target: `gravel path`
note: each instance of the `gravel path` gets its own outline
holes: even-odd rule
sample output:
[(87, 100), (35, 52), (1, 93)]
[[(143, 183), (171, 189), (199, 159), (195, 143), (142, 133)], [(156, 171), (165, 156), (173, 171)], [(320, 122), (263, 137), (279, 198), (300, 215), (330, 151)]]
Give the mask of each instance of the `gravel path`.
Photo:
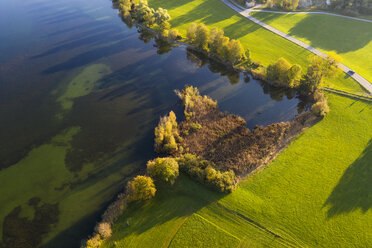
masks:
[[(278, 35), (279, 35), (304, 48), (319, 56), (326, 57), (326, 54), (311, 46), (271, 26), (251, 16), (250, 13), (253, 9), (245, 9), (237, 5), (232, 3), (227, 0), (220, 0), (234, 10), (243, 16), (263, 27)], [(342, 70), (356, 81), (372, 95), (372, 84), (366, 79), (361, 76), (355, 72), (351, 73), (353, 70), (340, 62), (339, 66)], [(337, 14), (332, 14), (324, 12), (320, 12), (324, 14), (335, 15)], [(303, 12), (306, 13), (318, 13), (316, 12)], [(372, 22), (368, 20), (360, 19), (365, 21)], [(284, 13), (282, 12), (274, 12), (277, 13)], [(353, 20), (355, 18), (349, 17)], [(256, 11), (262, 11), (260, 10), (253, 10)], [(294, 12), (297, 13), (303, 13), (301, 12)], [(266, 10), (262, 12), (267, 12)], [(291, 13), (293, 12), (288, 12)]]

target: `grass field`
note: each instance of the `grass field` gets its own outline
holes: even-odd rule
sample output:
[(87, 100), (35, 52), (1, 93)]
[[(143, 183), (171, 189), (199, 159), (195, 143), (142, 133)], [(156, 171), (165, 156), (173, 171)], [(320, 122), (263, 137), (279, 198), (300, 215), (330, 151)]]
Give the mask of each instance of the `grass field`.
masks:
[[(149, 0), (150, 6), (155, 8), (162, 7), (167, 9), (172, 18), (171, 21), (172, 27), (178, 29), (184, 36), (186, 33), (186, 29), (192, 22), (203, 23), (210, 27), (218, 27), (224, 30), (225, 34), (231, 38), (240, 40), (245, 48), (250, 49), (253, 60), (261, 63), (266, 66), (271, 63), (275, 62), (278, 58), (283, 57), (293, 64), (296, 63), (307, 69), (308, 62), (308, 58), (311, 53), (287, 40), (276, 35), (243, 17), (231, 9), (219, 0), (179, 0), (175, 1), (159, 0)], [(352, 78), (345, 78), (345, 74), (342, 73), (336, 78), (329, 81), (327, 86), (352, 92), (363, 92), (364, 90)]]
[(271, 13), (256, 12), (252, 14), (255, 18), (263, 21), (272, 26), (320, 50), (325, 52), (330, 51), (334, 51), (342, 57), (343, 63), (357, 72), (372, 83), (372, 23), (363, 22), (340, 17), (317, 14), (290, 14), (286, 15)]
[[(305, 131), (267, 167), (249, 176), (240, 183), (236, 191), (227, 195), (214, 192), (182, 175), (171, 188), (158, 187), (157, 196), (143, 205), (137, 204), (130, 205), (113, 228), (113, 236), (104, 243), (103, 247), (205, 247), (205, 244), (220, 244), (213, 247), (372, 247), (372, 200), (371, 196), (372, 156), (372, 104), (336, 95), (329, 93), (328, 97), (331, 110), (326, 118)], [(217, 0), (172, 1), (150, 0), (152, 7), (166, 7), (172, 16), (172, 25), (184, 33), (187, 26), (193, 22), (203, 22), (210, 26), (222, 27), (231, 38), (239, 38), (245, 46), (251, 48), (254, 60), (267, 64), (282, 56), (295, 63), (305, 66), (308, 52), (238, 16)], [(336, 87), (349, 89), (354, 91), (358, 90), (356, 84), (341, 77), (333, 83)]]
[(195, 213), (212, 224), (204, 226), (203, 230), (194, 232), (194, 238), (202, 242), (209, 233), (216, 232), (216, 228), (224, 233), (224, 238), (228, 234), (240, 240), (240, 247), (372, 247), (372, 236), (371, 229), (372, 217), (371, 182), (372, 170), (370, 163), (372, 156), (372, 104), (329, 94), (330, 113), (325, 119), (307, 130), (268, 166), (240, 183), (236, 191), (228, 195), (217, 194), (208, 190), (184, 177), (177, 181), (176, 186), (171, 189), (159, 189), (157, 197), (141, 207), (133, 205), (123, 216), (114, 228), (114, 235), (103, 247), (167, 247), (175, 236), (176, 240), (181, 236), (187, 236), (184, 230), (189, 230), (187, 217)]

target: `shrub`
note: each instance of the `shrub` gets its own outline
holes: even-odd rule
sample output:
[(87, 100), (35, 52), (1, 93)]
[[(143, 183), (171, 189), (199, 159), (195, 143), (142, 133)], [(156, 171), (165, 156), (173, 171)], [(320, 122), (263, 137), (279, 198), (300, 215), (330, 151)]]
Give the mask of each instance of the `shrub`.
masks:
[(102, 237), (98, 234), (96, 234), (86, 242), (86, 246), (84, 247), (89, 248), (98, 248), (102, 245), (103, 241), (101, 238)]
[(156, 189), (152, 179), (150, 177), (144, 176), (136, 176), (132, 181), (128, 182), (127, 187), (127, 200), (128, 202), (137, 201), (142, 201), (150, 199), (155, 196)]
[(192, 132), (195, 132), (201, 129), (202, 127), (202, 125), (196, 122), (193, 122), (192, 124), (191, 122), (190, 129)]
[(287, 78), (286, 82), (289, 87), (293, 88), (298, 87), (302, 76), (302, 69), (300, 65), (296, 64), (295, 64), (288, 70), (287, 74)]
[(183, 90), (180, 92), (181, 91), (176, 91), (176, 93), (181, 99), (183, 103), (184, 107), (184, 111), (186, 119), (187, 119), (192, 116), (193, 110), (196, 106), (197, 103), (200, 104), (202, 103), (209, 107), (216, 108), (218, 103), (207, 96), (201, 96), (198, 89), (196, 87), (190, 86), (185, 86)]
[(111, 226), (109, 223), (105, 222), (103, 222), (99, 223), (96, 227), (96, 232), (101, 235), (101, 236), (103, 239), (107, 239), (107, 238), (111, 237), (112, 233)]
[(178, 151), (178, 144), (177, 142), (181, 139), (178, 132), (178, 126), (176, 121), (176, 117), (173, 111), (171, 111), (168, 116), (161, 117), (158, 125), (155, 129), (155, 151), (159, 153), (164, 153), (171, 154), (177, 151)]
[(179, 165), (181, 170), (186, 173), (191, 177), (204, 184), (218, 191), (223, 192), (230, 192), (234, 190), (236, 184), (235, 175), (232, 170), (221, 172), (213, 168), (213, 163), (207, 160), (205, 160), (195, 155), (191, 154), (185, 154), (181, 157), (177, 158)]
[(165, 158), (157, 158), (148, 162), (147, 165), (147, 172), (152, 178), (159, 179), (163, 181), (168, 182), (173, 185), (176, 179), (179, 175), (179, 169), (178, 162), (173, 158), (167, 157)]
[(192, 23), (187, 29), (187, 31), (186, 36), (188, 41), (192, 43), (193, 43), (196, 37), (196, 33), (197, 25), (196, 23)]
[(135, 15), (136, 13), (136, 20), (141, 23), (148, 27), (150, 27), (154, 24), (155, 20), (154, 15), (155, 12), (154, 9), (149, 7), (147, 1), (141, 0), (138, 3), (135, 8), (136, 10)]
[(312, 113), (317, 116), (322, 118), (326, 116), (329, 111), (329, 107), (326, 100), (322, 100), (324, 101), (319, 101), (314, 104), (313, 105), (311, 109)]
[(286, 60), (283, 58), (279, 58), (276, 62), (276, 63), (267, 67), (267, 79), (272, 81), (279, 80), (285, 80), (287, 75), (287, 71), (291, 68), (291, 64)]
[(168, 21), (171, 18), (170, 15), (169, 15), (167, 10), (162, 8), (158, 8), (154, 13), (153, 15), (154, 17), (155, 23), (159, 25), (163, 23)]
[(178, 40), (182, 38), (182, 37), (178, 30), (176, 29), (171, 29), (168, 34), (168, 38), (172, 41)]
[(210, 32), (208, 27), (205, 24), (201, 23), (196, 27), (194, 43), (197, 48), (207, 51), (209, 50), (208, 46), (210, 38), (209, 35)]
[(116, 201), (115, 201), (111, 204), (109, 206), (106, 210), (102, 216), (102, 221), (105, 222), (112, 224), (117, 220), (125, 209), (126, 207), (125, 196), (124, 194), (120, 194), (117, 199)]
[(230, 40), (228, 47), (228, 61), (232, 64), (234, 65), (241, 61), (245, 60), (245, 52), (243, 47), (240, 42), (241, 41), (234, 40)]

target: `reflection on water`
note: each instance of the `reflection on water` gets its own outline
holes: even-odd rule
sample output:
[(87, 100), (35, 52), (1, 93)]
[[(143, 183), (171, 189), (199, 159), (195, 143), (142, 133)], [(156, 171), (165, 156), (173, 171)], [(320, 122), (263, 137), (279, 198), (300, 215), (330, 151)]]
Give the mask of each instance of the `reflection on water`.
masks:
[[(0, 247), (15, 247), (14, 237), (25, 236), (30, 247), (78, 247), (80, 240), (91, 232), (103, 209), (124, 186), (126, 179), (143, 169), (146, 161), (153, 156), (153, 129), (160, 116), (179, 106), (179, 102), (172, 90), (183, 88), (186, 83), (197, 86), (203, 94), (207, 94), (218, 100), (220, 109), (243, 116), (247, 121), (248, 127), (289, 120), (306, 108), (306, 103), (299, 98), (294, 91), (274, 88), (228, 68), (184, 46), (172, 46), (145, 30), (137, 29), (130, 22), (127, 28), (108, 0), (66, 0), (58, 1), (36, 0), (24, 1), (0, 1), (0, 105)], [(34, 213), (43, 213), (43, 219)], [(39, 223), (42, 228), (35, 228)]]

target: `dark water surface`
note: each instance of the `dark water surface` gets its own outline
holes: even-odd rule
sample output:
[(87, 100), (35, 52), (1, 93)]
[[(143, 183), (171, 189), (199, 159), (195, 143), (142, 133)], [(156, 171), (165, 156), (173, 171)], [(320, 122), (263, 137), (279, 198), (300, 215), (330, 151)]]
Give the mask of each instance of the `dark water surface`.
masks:
[(249, 127), (290, 120), (305, 106), (296, 96), (294, 92), (275, 89), (240, 74), (231, 72), (220, 66), (213, 64), (182, 47), (174, 48), (170, 51), (162, 47), (158, 48), (153, 40), (147, 40), (145, 35), (140, 35), (135, 28), (130, 29), (121, 21), (109, 0), (62, 0), (58, 1), (36, 0), (2, 0), (0, 6), (0, 247), (78, 247), (80, 240), (91, 232), (102, 211), (113, 198), (125, 185), (125, 179), (134, 175), (144, 168), (145, 161), (153, 157), (153, 129), (160, 117), (173, 109), (181, 109), (173, 90), (183, 88), (185, 84), (195, 85), (205, 94), (217, 99), (221, 110), (240, 115), (246, 119)]

